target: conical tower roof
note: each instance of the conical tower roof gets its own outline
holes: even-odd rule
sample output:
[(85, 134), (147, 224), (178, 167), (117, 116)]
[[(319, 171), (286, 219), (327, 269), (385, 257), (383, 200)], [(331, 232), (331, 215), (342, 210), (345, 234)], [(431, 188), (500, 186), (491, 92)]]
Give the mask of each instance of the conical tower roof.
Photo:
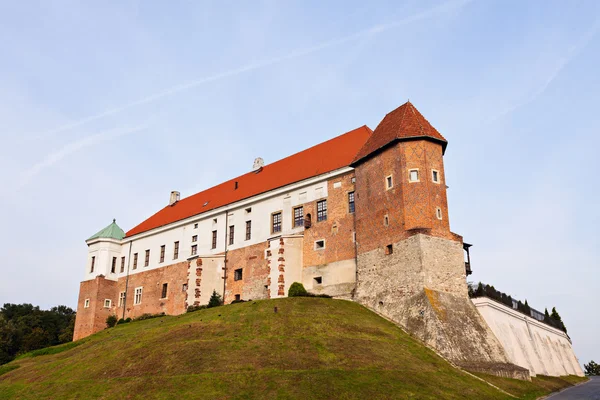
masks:
[(88, 239), (88, 241), (93, 239), (106, 238), (121, 240), (125, 235), (124, 231), (116, 224), (116, 220), (113, 219), (112, 223), (95, 234)]
[(397, 141), (418, 139), (420, 138), (432, 140), (440, 143), (445, 151), (447, 143), (446, 139), (432, 126), (414, 106), (409, 101), (387, 114), (379, 124), (364, 145), (359, 151), (351, 165), (358, 163), (372, 154), (381, 150), (388, 145)]

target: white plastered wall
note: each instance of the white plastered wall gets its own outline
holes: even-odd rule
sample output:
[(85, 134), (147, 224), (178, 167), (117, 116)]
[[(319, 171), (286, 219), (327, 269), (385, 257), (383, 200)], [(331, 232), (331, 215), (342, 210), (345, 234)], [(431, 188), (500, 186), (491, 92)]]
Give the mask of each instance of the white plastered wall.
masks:
[(534, 376), (539, 374), (553, 376), (576, 375), (583, 376), (583, 372), (572, 348), (570, 339), (565, 333), (493, 300), (482, 297), (472, 299), (474, 304), (501, 343), (510, 361), (515, 364), (530, 370), (530, 374)]

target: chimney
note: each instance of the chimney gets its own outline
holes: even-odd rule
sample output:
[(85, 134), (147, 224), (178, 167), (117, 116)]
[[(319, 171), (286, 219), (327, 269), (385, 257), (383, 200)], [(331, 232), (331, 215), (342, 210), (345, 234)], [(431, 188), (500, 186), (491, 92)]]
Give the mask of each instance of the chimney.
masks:
[(169, 205), (171, 206), (173, 205), (180, 200), (180, 192), (176, 191), (171, 191)]
[(253, 168), (252, 169), (253, 171), (257, 171), (261, 170), (264, 165), (264, 160), (260, 157), (259, 157), (254, 160)]

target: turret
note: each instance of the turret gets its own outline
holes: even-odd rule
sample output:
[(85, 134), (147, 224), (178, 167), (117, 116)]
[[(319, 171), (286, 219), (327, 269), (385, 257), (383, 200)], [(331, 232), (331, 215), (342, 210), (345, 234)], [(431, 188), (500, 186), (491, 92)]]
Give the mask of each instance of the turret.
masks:
[(84, 280), (94, 279), (97, 275), (104, 275), (107, 279), (116, 280), (121, 269), (121, 242), (126, 233), (116, 224), (116, 220), (114, 218), (112, 223), (85, 241), (88, 246), (88, 255), (86, 265)]

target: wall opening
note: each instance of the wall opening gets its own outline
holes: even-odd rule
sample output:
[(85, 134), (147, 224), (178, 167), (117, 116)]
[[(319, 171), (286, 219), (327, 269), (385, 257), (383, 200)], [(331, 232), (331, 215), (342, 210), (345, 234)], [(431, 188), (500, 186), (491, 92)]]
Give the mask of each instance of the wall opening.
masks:
[(393, 254), (393, 246), (394, 245), (390, 244), (388, 245), (387, 245), (385, 249), (385, 253), (386, 255), (390, 255)]
[(314, 277), (314, 281), (316, 285), (321, 285), (322, 283), (322, 277), (318, 276), (320, 277)]

